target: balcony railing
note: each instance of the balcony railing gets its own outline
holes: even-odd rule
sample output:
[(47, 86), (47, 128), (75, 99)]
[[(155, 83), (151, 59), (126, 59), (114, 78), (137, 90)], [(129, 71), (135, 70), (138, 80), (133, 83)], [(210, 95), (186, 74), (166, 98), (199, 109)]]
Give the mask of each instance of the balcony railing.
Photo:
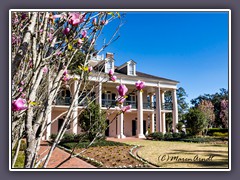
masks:
[(131, 108), (136, 109), (137, 109), (137, 105), (135, 101), (125, 101), (123, 104), (124, 106), (129, 105), (131, 105)]
[(116, 106), (116, 101), (114, 100), (102, 99), (102, 107), (111, 107), (109, 106), (114, 107)]
[(156, 109), (156, 103), (154, 102), (152, 103), (148, 102), (144, 102), (143, 105), (143, 109)]
[(72, 98), (70, 97), (57, 97), (56, 101), (56, 105), (70, 105), (72, 101)]
[(173, 110), (173, 106), (172, 103), (163, 103), (161, 107), (162, 110)]

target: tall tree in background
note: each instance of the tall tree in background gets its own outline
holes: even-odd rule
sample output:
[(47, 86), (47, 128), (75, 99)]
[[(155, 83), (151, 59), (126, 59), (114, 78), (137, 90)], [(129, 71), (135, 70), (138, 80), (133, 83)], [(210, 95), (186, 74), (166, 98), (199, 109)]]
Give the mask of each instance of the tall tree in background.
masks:
[(207, 101), (211, 101), (212, 105), (213, 103), (214, 108), (215, 120), (213, 124), (214, 127), (220, 127), (224, 126), (224, 125), (220, 116), (221, 110), (221, 101), (223, 100), (227, 101), (229, 96), (228, 94), (228, 90), (221, 88), (219, 92), (212, 94), (207, 94), (201, 95), (196, 98), (191, 100), (191, 104), (192, 103), (194, 107), (198, 107), (200, 103), (204, 100)]
[(222, 121), (223, 127), (228, 128), (229, 113), (228, 100), (222, 100), (221, 103), (221, 108), (220, 117)]
[(207, 100), (202, 100), (198, 106), (197, 108), (204, 114), (206, 118), (208, 123), (208, 127), (211, 128), (213, 125), (215, 120), (214, 107), (211, 101)]

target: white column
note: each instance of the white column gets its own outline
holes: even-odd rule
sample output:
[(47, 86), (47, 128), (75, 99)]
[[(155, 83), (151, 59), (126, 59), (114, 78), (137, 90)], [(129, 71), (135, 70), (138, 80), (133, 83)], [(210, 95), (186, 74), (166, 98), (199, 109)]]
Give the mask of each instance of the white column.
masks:
[(118, 139), (122, 138), (121, 139), (127, 137), (124, 135), (123, 128), (124, 123), (123, 125), (124, 121), (124, 114), (122, 113), (118, 116), (117, 125), (117, 138), (120, 138)]
[(150, 129), (151, 133), (155, 132), (155, 128), (154, 115), (155, 117), (154, 112), (152, 112), (151, 116), (150, 120), (151, 118)]
[(51, 122), (52, 108), (53, 107), (50, 107), (50, 111), (48, 115), (47, 116), (47, 125), (46, 134), (46, 138), (44, 139), (49, 140), (50, 139), (51, 131), (51, 126), (52, 126)]
[(162, 132), (161, 121), (161, 98), (160, 91), (160, 87), (159, 87), (155, 89), (156, 91), (155, 95), (156, 93), (156, 131), (158, 132)]
[(102, 82), (99, 82), (98, 87), (97, 86), (95, 94), (96, 96), (96, 103), (99, 104), (100, 108), (102, 107)]
[(138, 96), (137, 94), (138, 100), (138, 108), (137, 113), (138, 117), (137, 124), (137, 137), (140, 138), (145, 138), (144, 134), (143, 133), (143, 93), (140, 91), (138, 91)]
[(177, 130), (176, 126), (178, 122), (178, 109), (177, 100), (176, 89), (175, 89), (173, 90), (172, 91), (172, 95), (173, 109), (173, 123), (172, 124), (174, 133), (175, 132), (177, 132)]
[(73, 131), (73, 134), (77, 134), (78, 122), (78, 92), (76, 92), (77, 90), (77, 84), (78, 84), (76, 80), (75, 80), (73, 84), (73, 95), (72, 93), (73, 97), (73, 104), (74, 102), (72, 115), (73, 121), (73, 129), (72, 127)]
[[(162, 132), (165, 133), (166, 133), (166, 125), (165, 116), (165, 112), (162, 112), (162, 126), (161, 124), (162, 128)], [(162, 103), (165, 103), (165, 98), (164, 91), (162, 91), (161, 94), (161, 99)]]

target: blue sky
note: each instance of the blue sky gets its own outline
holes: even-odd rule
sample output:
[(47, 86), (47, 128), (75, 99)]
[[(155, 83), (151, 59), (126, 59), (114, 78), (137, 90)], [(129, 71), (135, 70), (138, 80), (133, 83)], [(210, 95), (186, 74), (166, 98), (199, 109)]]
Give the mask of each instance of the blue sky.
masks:
[[(179, 81), (178, 87), (183, 87), (186, 91), (188, 95), (187, 101), (205, 93), (216, 93), (221, 88), (228, 88), (228, 12), (127, 12), (125, 18), (125, 23), (121, 28), (119, 33), (121, 37), (115, 42), (105, 49), (103, 53), (110, 52), (115, 53), (115, 65), (120, 65), (131, 59), (137, 62), (137, 70), (146, 73)], [(109, 39), (117, 20), (107, 25), (103, 35), (98, 42), (98, 46), (104, 38)]]

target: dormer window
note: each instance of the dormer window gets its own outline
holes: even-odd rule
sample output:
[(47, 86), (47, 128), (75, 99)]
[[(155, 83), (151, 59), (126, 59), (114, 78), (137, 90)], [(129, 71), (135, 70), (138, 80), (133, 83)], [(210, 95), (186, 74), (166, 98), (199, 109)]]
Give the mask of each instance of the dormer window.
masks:
[(136, 74), (136, 65), (135, 67), (136, 63), (134, 61), (130, 61), (128, 65), (128, 75), (130, 75), (135, 76)]
[(114, 68), (113, 60), (108, 60), (105, 65), (105, 73), (108, 73), (111, 69), (114, 70), (113, 66)]

